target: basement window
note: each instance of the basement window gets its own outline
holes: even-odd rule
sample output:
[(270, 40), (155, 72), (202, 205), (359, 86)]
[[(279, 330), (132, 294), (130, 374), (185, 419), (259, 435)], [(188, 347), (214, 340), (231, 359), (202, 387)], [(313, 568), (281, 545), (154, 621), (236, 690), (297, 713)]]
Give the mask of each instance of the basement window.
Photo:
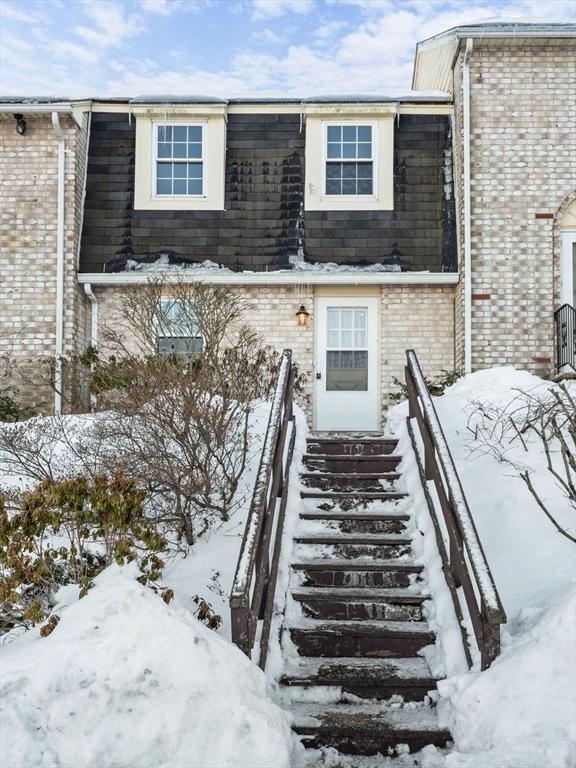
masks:
[(193, 303), (177, 299), (162, 299), (160, 303), (159, 316), (157, 324), (157, 353), (160, 357), (169, 358), (174, 356), (184, 360), (193, 360), (203, 352), (203, 339), (200, 333), (195, 317)]
[(204, 126), (200, 124), (155, 124), (155, 194), (173, 196), (202, 196), (204, 192)]
[(373, 127), (372, 123), (352, 124), (337, 124), (325, 123), (325, 195), (354, 196), (372, 196), (374, 192), (374, 165), (375, 161), (373, 135)]

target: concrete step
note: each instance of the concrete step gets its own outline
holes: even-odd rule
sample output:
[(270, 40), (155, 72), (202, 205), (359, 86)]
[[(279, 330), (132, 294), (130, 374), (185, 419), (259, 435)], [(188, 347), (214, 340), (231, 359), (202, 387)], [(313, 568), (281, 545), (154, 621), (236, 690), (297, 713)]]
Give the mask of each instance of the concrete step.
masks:
[(349, 534), (353, 533), (394, 534), (402, 534), (406, 529), (406, 522), (411, 518), (407, 515), (384, 515), (371, 513), (351, 512), (329, 512), (316, 511), (312, 512), (300, 512), (300, 519), (306, 522), (312, 522), (325, 524), (326, 533), (331, 531)]
[(392, 560), (336, 560), (328, 558), (315, 560), (297, 562), (292, 564), (292, 569), (303, 576), (304, 584), (309, 586), (313, 585), (331, 587), (365, 587), (369, 588), (388, 587), (406, 587), (419, 580), (423, 567), (407, 561)]
[[(332, 699), (335, 703), (354, 696), (365, 699), (372, 698), (380, 700), (389, 699), (393, 696), (401, 696), (408, 701), (422, 701), (430, 692), (435, 690), (438, 680), (431, 673), (426, 661), (419, 657), (402, 657), (385, 659), (377, 658), (315, 657), (317, 658), (302, 658), (288, 665), (280, 682), (284, 686), (299, 689), (320, 687), (337, 688), (341, 689), (341, 699)], [(307, 700), (311, 700), (308, 693)]]
[(420, 621), (422, 617), (421, 605), (430, 596), (413, 592), (406, 589), (304, 586), (292, 588), (292, 598), (300, 603), (305, 615), (320, 619), (345, 619)]
[(366, 491), (370, 492), (395, 491), (394, 482), (401, 476), (397, 473), (346, 473), (306, 472), (301, 475), (303, 483), (306, 487), (327, 491), (336, 491), (349, 493), (362, 494)]
[(311, 471), (354, 474), (377, 473), (393, 472), (401, 462), (401, 456), (394, 454), (367, 456), (351, 456), (343, 454), (327, 455), (305, 454), (303, 459), (305, 467)]
[[(368, 660), (376, 658), (406, 658), (416, 656), (423, 647), (434, 643), (435, 637), (425, 621), (411, 621), (323, 620), (306, 619), (297, 623), (291, 623), (287, 628), (294, 643), (303, 657), (352, 657)], [(423, 659), (419, 660), (427, 666)]]
[(435, 708), (428, 706), (407, 706), (401, 707), (360, 704), (355, 705), (345, 704), (329, 706), (302, 704), (295, 707), (292, 728), (301, 738), (303, 745), (309, 748), (331, 747), (344, 754), (365, 755), (383, 754), (392, 755), (406, 750), (398, 745), (407, 745), (409, 751), (414, 753), (430, 743), (442, 748), (451, 740), (449, 731), (439, 728)]
[(310, 438), (307, 443), (307, 452), (310, 454), (355, 456), (362, 455), (366, 456), (371, 455), (388, 454), (393, 453), (397, 446), (397, 440), (391, 440), (380, 438), (340, 438), (336, 439), (318, 438)]

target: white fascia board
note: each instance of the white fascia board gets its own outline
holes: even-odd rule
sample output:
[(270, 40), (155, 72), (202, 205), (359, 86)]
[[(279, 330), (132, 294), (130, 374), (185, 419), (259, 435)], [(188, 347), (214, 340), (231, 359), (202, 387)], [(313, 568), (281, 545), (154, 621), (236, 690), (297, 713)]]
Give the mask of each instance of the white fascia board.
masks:
[(73, 110), (73, 105), (70, 103), (44, 103), (40, 104), (28, 103), (21, 103), (16, 102), (12, 103), (4, 103), (0, 104), (0, 113), (45, 113), (60, 112), (71, 113)]
[(459, 282), (459, 273), (428, 273), (416, 272), (394, 273), (377, 273), (345, 272), (325, 273), (300, 271), (288, 272), (231, 273), (227, 272), (201, 273), (190, 270), (179, 272), (135, 272), (113, 273), (78, 273), (78, 283), (102, 286), (120, 286), (146, 284), (150, 279), (161, 278), (169, 282), (203, 282), (213, 284), (246, 285), (386, 285), (453, 285)]

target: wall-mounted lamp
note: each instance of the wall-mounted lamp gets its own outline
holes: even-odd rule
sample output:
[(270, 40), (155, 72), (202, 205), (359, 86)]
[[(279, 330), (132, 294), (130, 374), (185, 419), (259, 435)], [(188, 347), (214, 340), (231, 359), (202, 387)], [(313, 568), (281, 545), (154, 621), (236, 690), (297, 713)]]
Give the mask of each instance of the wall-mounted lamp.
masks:
[(310, 316), (303, 303), (300, 307), (296, 313), (297, 321), (299, 326), (303, 326), (303, 327), (307, 326)]
[(17, 122), (16, 127), (17, 133), (21, 135), (25, 135), (27, 128), (27, 123), (22, 114), (14, 114), (14, 117)]

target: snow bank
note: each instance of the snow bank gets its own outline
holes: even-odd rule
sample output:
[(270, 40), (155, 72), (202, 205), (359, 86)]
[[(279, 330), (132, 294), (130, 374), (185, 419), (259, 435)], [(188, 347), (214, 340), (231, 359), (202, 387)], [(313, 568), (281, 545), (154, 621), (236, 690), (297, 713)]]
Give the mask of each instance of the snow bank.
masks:
[[(446, 767), (487, 768), (570, 768), (576, 764), (576, 676), (574, 666), (576, 643), (576, 590), (572, 587), (562, 595), (518, 637), (512, 648), (502, 656), (485, 672), (465, 675), (439, 684), (441, 696), (449, 700), (452, 711), (446, 714), (459, 751), (447, 757)], [(478, 750), (483, 750), (480, 763)]]
[(169, 604), (114, 566), (102, 573), (86, 597), (63, 610), (61, 621), (50, 637), (40, 638), (37, 628), (2, 650), (2, 681), (0, 689), (0, 763), (8, 768), (28, 768), (55, 766), (62, 768), (113, 768), (289, 768), (290, 730), (282, 712), (266, 696), (266, 677), (238, 649), (199, 623), (179, 601)]
[[(427, 541), (433, 537), (431, 523), (419, 483), (406, 426), (407, 407), (404, 403), (390, 410), (388, 430), (398, 435), (405, 458), (403, 468), (407, 488), (414, 495), (418, 528), (426, 533), (420, 546), (419, 556), (426, 568), (434, 602), (429, 608), (429, 620), (439, 634), (437, 652), (429, 657), (439, 672), (442, 667), (449, 678), (439, 686), (441, 724), (449, 727), (455, 738), (455, 749), (447, 756), (429, 748), (421, 760), (424, 768), (571, 768), (576, 762), (576, 606), (573, 581), (576, 574), (576, 547), (553, 528), (513, 468), (479, 449), (469, 425), (474, 423), (476, 402), (503, 407), (519, 396), (519, 390), (542, 396), (553, 384), (530, 374), (507, 367), (487, 370), (464, 377), (434, 402), (508, 620), (502, 632), (502, 653), (489, 670), (467, 672), (462, 669), (462, 654), (458, 650), (458, 628), (446, 586), (439, 577), (439, 557)], [(527, 440), (527, 452), (518, 441), (506, 447), (507, 457), (532, 471), (533, 481), (545, 496), (555, 518), (574, 534), (574, 513), (546, 467), (544, 452), (536, 439)]]

